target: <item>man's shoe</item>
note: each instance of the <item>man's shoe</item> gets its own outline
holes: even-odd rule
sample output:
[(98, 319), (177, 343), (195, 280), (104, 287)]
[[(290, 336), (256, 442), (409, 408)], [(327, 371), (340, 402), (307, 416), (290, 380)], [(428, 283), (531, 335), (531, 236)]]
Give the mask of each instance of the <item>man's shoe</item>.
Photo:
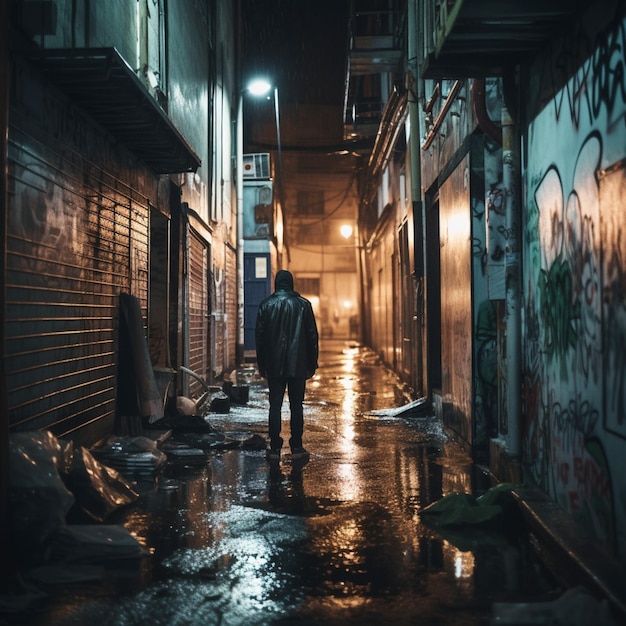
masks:
[(292, 460), (309, 460), (310, 455), (308, 451), (302, 447), (292, 448)]
[(267, 460), (272, 461), (280, 461), (281, 453), (281, 449), (279, 448), (275, 448), (271, 449), (266, 450), (266, 456)]

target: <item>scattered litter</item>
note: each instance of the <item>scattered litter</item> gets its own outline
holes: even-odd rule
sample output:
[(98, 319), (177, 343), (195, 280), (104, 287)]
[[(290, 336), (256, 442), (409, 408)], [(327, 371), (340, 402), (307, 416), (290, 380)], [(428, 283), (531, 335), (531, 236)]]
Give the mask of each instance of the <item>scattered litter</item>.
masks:
[(210, 401), (209, 410), (214, 413), (227, 414), (230, 410), (230, 400), (228, 395), (220, 390), (212, 395)]
[(492, 521), (503, 513), (501, 507), (496, 505), (479, 506), (475, 499), (472, 495), (463, 493), (452, 493), (423, 509), (419, 514), (434, 526), (449, 526), (473, 524), (481, 524)]
[(156, 442), (148, 437), (110, 437), (104, 445), (91, 450), (92, 454), (101, 462), (125, 475), (153, 476), (166, 463), (166, 454), (156, 448)]
[(61, 445), (53, 434), (47, 431), (12, 433), (9, 438), (9, 457), (11, 481), (10, 486), (10, 504), (12, 511), (13, 534), (11, 539), (18, 545), (22, 545), (24, 551), (36, 554), (41, 546), (57, 529), (66, 524), (66, 516), (76, 499), (63, 482), (60, 471), (63, 471), (64, 459)]
[(427, 417), (432, 415), (432, 408), (430, 403), (427, 398), (421, 398), (400, 407), (391, 408), (371, 411), (370, 414), (375, 416), (384, 417)]
[(235, 441), (227, 440), (224, 434), (218, 432), (198, 433), (191, 432), (187, 433), (179, 433), (172, 438), (176, 442), (182, 443), (190, 447), (198, 448), (203, 450), (239, 447), (239, 442)]
[(168, 463), (169, 462), (192, 464), (202, 464), (206, 463), (207, 458), (204, 450), (196, 447), (191, 447), (185, 443), (169, 440), (163, 444), (161, 449), (167, 456)]
[(127, 479), (122, 476), (115, 468), (101, 464), (85, 447), (80, 447), (74, 452), (73, 459), (68, 474), (64, 478), (66, 484), (75, 496), (75, 507), (95, 521), (103, 522), (114, 511), (137, 500), (139, 495)]
[(244, 405), (248, 403), (249, 397), (249, 386), (238, 386), (234, 385), (232, 381), (226, 380), (223, 384), (222, 389), (231, 401), (235, 404), (240, 404)]
[(169, 416), (153, 424), (157, 428), (171, 430), (175, 435), (182, 432), (205, 433), (215, 433), (214, 429), (205, 419), (202, 415), (196, 414), (185, 415)]
[[(200, 383), (204, 390), (203, 394), (200, 397), (194, 404), (194, 413), (203, 413), (208, 402), (212, 403), (215, 394), (223, 394), (221, 387), (212, 387), (205, 381), (203, 377), (188, 368), (181, 366), (180, 371), (190, 376)], [(228, 411), (209, 409), (215, 412), (228, 412)], [(230, 402), (229, 398), (224, 394), (229, 405)]]
[(196, 412), (196, 403), (191, 399), (184, 396), (177, 396), (176, 401), (176, 410), (177, 414), (184, 416), (193, 416)]
[(440, 526), (479, 525), (496, 521), (500, 521), (505, 509), (505, 505), (514, 501), (511, 492), (514, 486), (508, 483), (502, 483), (489, 490), (483, 495), (478, 497), (464, 493), (452, 493), (447, 495), (423, 509), (419, 514), (424, 521), (436, 527)]

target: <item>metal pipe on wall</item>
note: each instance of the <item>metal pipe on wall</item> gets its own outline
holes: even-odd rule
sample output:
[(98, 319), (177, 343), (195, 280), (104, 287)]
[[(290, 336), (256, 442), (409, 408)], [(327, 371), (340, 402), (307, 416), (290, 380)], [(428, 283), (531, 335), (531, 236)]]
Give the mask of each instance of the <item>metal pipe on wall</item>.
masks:
[(501, 111), (502, 126), (502, 142), (503, 186), (506, 194), (505, 219), (505, 227), (508, 237), (505, 258), (505, 311), (506, 333), (506, 372), (507, 380), (506, 417), (508, 426), (506, 436), (508, 454), (517, 459), (521, 454), (521, 330), (520, 232), (519, 167), (519, 159), (516, 126), (505, 105)]
[(424, 334), (425, 326), (425, 299), (419, 295), (424, 293), (426, 263), (425, 258), (425, 228), (426, 220), (421, 171), (422, 161), (421, 139), (422, 119), (422, 103), (424, 99), (424, 82), (421, 76), (422, 55), (420, 51), (420, 45), (424, 40), (424, 14), (420, 10), (420, 0), (408, 0), (408, 24), (416, 26), (408, 29), (408, 47), (409, 69), (407, 73), (407, 87), (409, 91), (408, 114), (410, 132), (409, 143), (412, 213), (412, 235), (413, 261), (412, 272), (414, 292), (413, 296), (414, 306), (413, 314), (415, 334), (415, 352), (412, 359), (413, 385), (418, 392), (427, 393), (429, 375), (424, 366), (424, 356), (426, 345)]
[[(237, 246), (236, 255), (237, 289), (237, 332), (236, 355), (236, 365), (242, 365), (244, 361), (245, 344), (244, 327), (244, 249), (243, 226), (244, 222), (243, 207), (243, 160), (244, 140), (243, 117), (243, 96), (241, 66), (237, 68), (237, 83), (238, 88), (236, 130), (236, 200), (237, 204), (236, 225)], [(237, 0), (237, 48), (239, 61), (243, 58), (242, 48), (243, 35), (244, 37), (242, 2)]]
[(427, 150), (431, 145), (440, 127), (457, 97), (463, 84), (463, 80), (456, 80), (447, 96), (445, 97), (445, 101), (430, 130), (422, 146), (422, 150)]
[(237, 202), (237, 348), (236, 361), (237, 365), (243, 364), (244, 358), (244, 249), (243, 226), (244, 222), (243, 209), (243, 94), (241, 90), (238, 97), (238, 104), (236, 126), (236, 172)]

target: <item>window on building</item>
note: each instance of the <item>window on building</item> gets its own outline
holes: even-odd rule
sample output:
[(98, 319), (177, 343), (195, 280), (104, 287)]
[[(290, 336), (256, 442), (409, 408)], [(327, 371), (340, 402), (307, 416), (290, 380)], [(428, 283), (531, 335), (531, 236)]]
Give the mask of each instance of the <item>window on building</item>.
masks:
[(167, 38), (165, 0), (137, 0), (136, 9), (136, 26), (137, 38), (136, 42), (137, 66), (141, 78), (145, 81), (146, 85), (162, 107), (167, 110), (166, 42)]
[(320, 277), (304, 277), (296, 276), (296, 287), (297, 291), (303, 294), (319, 296), (320, 292)]

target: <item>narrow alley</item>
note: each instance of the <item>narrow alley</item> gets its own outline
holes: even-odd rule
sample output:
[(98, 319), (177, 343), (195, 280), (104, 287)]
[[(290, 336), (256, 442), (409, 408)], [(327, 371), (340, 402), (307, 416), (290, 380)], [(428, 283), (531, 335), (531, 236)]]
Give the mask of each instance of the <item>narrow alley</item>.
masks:
[[(223, 414), (209, 413), (205, 420), (226, 438), (219, 450), (207, 450), (204, 464), (168, 463), (153, 484), (143, 485), (141, 498), (106, 522), (123, 524), (146, 550), (147, 557), (122, 564), (107, 563), (103, 579), (87, 583), (38, 586), (48, 594), (11, 622), (43, 626), (78, 624), (118, 625), (273, 624), (421, 624), (455, 626), (492, 623), (492, 603), (554, 598), (559, 590), (533, 557), (520, 526), (484, 529), (457, 529), (444, 535), (422, 523), (419, 511), (453, 491), (480, 494), (489, 487), (488, 478), (443, 431), (440, 422), (427, 415), (392, 417), (387, 411), (410, 402), (396, 378), (371, 351), (354, 344), (326, 340), (321, 345), (320, 368), (306, 391), (304, 444), (312, 454), (308, 463), (293, 462), (287, 447), (280, 463), (268, 463), (263, 450), (227, 445), (266, 437), (267, 389), (251, 368), (238, 373), (250, 388), (249, 401)], [(65, 563), (63, 567), (86, 567), (86, 562)], [(286, 398), (282, 417), (289, 418)]]
[[(379, 624), (626, 626), (626, 1), (396, 0), (0, 0), (0, 310), (0, 626)], [(267, 422), (272, 359), (265, 360), (256, 321), (282, 270), (312, 309), (321, 343), (320, 368), (306, 387), (304, 443), (311, 457), (297, 464), (300, 412), (292, 451), (271, 465)], [(283, 332), (266, 343), (285, 345)]]

